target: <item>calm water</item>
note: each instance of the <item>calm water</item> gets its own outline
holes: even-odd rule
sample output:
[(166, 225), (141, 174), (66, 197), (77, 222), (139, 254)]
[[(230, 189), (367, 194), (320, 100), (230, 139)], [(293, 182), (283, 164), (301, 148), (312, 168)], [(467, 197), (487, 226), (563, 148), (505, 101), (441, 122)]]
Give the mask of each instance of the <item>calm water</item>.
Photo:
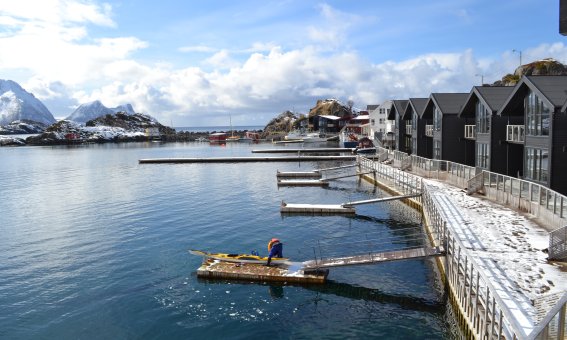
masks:
[[(329, 283), (319, 286), (294, 286), (200, 280), (194, 275), (202, 260), (186, 252), (190, 248), (227, 252), (265, 251), (266, 243), (272, 237), (279, 237), (284, 244), (284, 255), (299, 261), (312, 259), (314, 244), (337, 237), (341, 240), (377, 232), (397, 233), (420, 222), (416, 214), (398, 203), (359, 206), (357, 217), (321, 216), (280, 216), (279, 207), (281, 200), (294, 203), (336, 203), (373, 197), (382, 194), (367, 183), (348, 178), (333, 182), (330, 188), (277, 188), (275, 171), (303, 170), (339, 165), (335, 163), (296, 163), (139, 165), (137, 159), (155, 157), (250, 156), (250, 149), (273, 146), (238, 144), (216, 147), (198, 143), (176, 144), (146, 144), (94, 145), (75, 147), (36, 147), (0, 148), (0, 339), (259, 339), (364, 338), (435, 339), (452, 337), (450, 312), (430, 261), (408, 261), (378, 265), (331, 269)], [(345, 250), (337, 242), (334, 251)]]

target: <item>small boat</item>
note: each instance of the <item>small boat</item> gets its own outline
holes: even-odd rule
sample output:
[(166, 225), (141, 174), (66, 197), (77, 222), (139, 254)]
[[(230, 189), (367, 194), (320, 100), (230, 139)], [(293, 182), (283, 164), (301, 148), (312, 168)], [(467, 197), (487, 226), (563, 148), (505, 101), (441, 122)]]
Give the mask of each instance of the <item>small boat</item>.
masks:
[(209, 139), (210, 143), (218, 143), (216, 144), (226, 143), (227, 136), (226, 133), (222, 133), (220, 132), (218, 133), (214, 133), (209, 135)]
[[(251, 254), (238, 254), (216, 253), (212, 253), (204, 251), (196, 250), (188, 250), (191, 254), (204, 257), (227, 262), (244, 263), (263, 264), (267, 264), (268, 257), (262, 257), (257, 255)], [(288, 264), (289, 258), (277, 258), (273, 257), (270, 263), (275, 265), (279, 264)]]
[(376, 152), (376, 148), (374, 144), (370, 138), (366, 137), (363, 137), (358, 140), (358, 144), (354, 150), (353, 151), (354, 154), (375, 154)]
[(305, 132), (294, 130), (287, 134), (284, 138), (287, 141), (298, 141), (306, 143), (325, 142), (327, 141), (327, 138), (323, 135), (317, 132)]

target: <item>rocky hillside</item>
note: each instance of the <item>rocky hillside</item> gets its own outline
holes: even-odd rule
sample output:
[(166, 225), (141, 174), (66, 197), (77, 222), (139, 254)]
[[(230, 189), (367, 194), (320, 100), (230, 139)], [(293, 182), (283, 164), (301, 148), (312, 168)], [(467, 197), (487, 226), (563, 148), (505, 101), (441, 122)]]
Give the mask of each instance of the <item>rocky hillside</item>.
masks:
[(269, 139), (282, 137), (292, 130), (295, 122), (299, 119), (295, 114), (290, 111), (285, 111), (269, 122), (265, 127), (262, 134), (261, 138), (265, 138)]
[(520, 66), (515, 70), (514, 74), (509, 74), (505, 75), (502, 79), (492, 84), (494, 86), (513, 86), (517, 84), (520, 79), (522, 75), (567, 75), (567, 66), (561, 63), (554, 59), (550, 58), (540, 60), (536, 61)]
[(323, 100), (318, 100), (315, 107), (311, 108), (307, 117), (311, 117), (321, 115), (331, 115), (343, 117), (352, 114), (354, 110), (353, 110), (352, 106), (346, 105), (336, 99), (327, 99)]
[(175, 134), (175, 130), (162, 125), (149, 115), (139, 114), (130, 115), (123, 112), (113, 114), (109, 114), (87, 122), (85, 126), (73, 121), (64, 120), (56, 123), (48, 127), (41, 135), (30, 137), (26, 139), (26, 144), (37, 145), (68, 144), (90, 142), (116, 142), (143, 141), (154, 138)]
[(42, 133), (47, 127), (47, 125), (33, 121), (27, 120), (16, 120), (5, 126), (0, 126), (0, 135), (26, 134), (33, 134)]

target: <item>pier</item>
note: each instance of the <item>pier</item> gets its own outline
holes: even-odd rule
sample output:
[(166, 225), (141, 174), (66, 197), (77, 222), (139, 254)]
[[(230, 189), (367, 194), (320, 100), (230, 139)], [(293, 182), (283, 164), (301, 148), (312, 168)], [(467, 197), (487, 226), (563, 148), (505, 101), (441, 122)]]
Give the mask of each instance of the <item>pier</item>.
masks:
[(304, 153), (350, 153), (352, 154), (355, 149), (351, 148), (292, 148), (283, 148), (279, 149), (258, 149), (252, 150), (252, 153), (293, 153), (297, 154)]
[(354, 206), (358, 205), (378, 203), (395, 200), (402, 200), (421, 196), (420, 192), (415, 194), (401, 195), (396, 196), (379, 198), (366, 200), (348, 202), (340, 204), (295, 204), (282, 202), (280, 208), (280, 213), (292, 213), (315, 214), (355, 214), (356, 212)]
[(139, 160), (139, 164), (169, 164), (192, 163), (239, 163), (262, 162), (290, 162), (313, 161), (352, 161), (356, 159), (356, 155), (330, 155), (324, 156), (306, 155), (298, 156), (250, 157), (209, 157), (187, 158), (164, 158), (142, 159)]

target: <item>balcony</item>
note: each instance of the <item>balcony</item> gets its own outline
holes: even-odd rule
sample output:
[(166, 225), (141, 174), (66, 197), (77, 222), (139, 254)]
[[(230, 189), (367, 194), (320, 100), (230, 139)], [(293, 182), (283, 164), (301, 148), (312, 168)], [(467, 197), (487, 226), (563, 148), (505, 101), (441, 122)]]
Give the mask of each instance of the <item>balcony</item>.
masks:
[(425, 136), (432, 137), (433, 137), (433, 125), (426, 125), (425, 128)]
[(412, 125), (410, 124), (406, 124), (406, 133), (407, 135), (411, 135), (412, 133)]
[(506, 141), (510, 143), (524, 143), (525, 139), (525, 126), (523, 125), (507, 125)]
[(476, 125), (465, 125), (464, 137), (467, 139), (476, 139)]

